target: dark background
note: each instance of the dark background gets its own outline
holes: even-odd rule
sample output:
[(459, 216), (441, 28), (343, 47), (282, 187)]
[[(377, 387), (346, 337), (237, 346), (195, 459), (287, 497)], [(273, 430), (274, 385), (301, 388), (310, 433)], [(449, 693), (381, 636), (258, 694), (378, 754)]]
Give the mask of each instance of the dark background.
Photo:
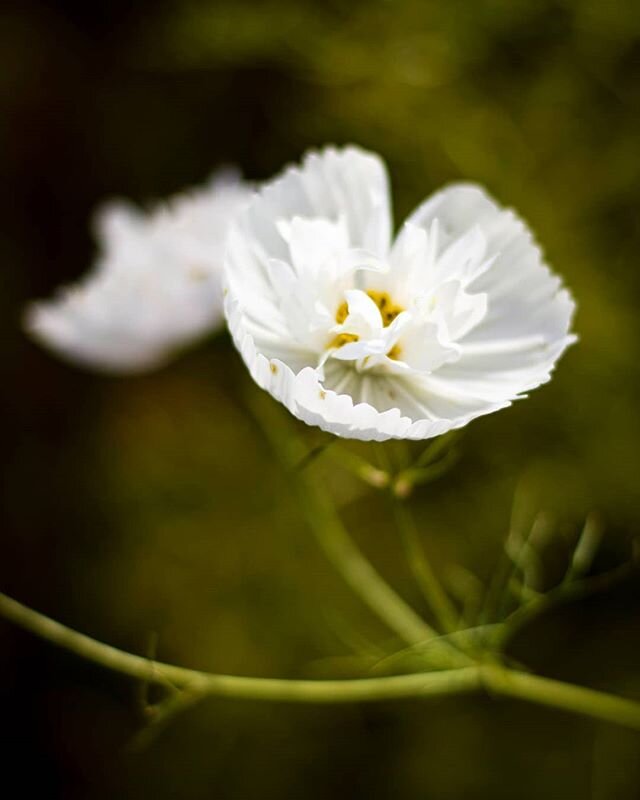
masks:
[[(391, 168), (397, 222), (429, 193), (452, 179), (477, 180), (527, 219), (578, 299), (580, 343), (563, 358), (553, 382), (513, 408), (473, 423), (465, 436), (461, 464), (412, 500), (429, 550), (445, 580), (459, 564), (485, 580), (498, 560), (516, 486), (527, 517), (545, 511), (556, 532), (545, 580), (552, 582), (588, 511), (596, 511), (606, 532), (595, 570), (626, 560), (639, 526), (640, 344), (640, 4), (628, 2), (541, 2), (533, 0), (314, 2), (310, 0), (117, 2), (9, 3), (0, 20), (0, 61), (3, 290), (0, 297), (4, 460), (0, 570), (1, 590), (100, 639), (143, 654), (155, 632), (161, 659), (214, 671), (273, 676), (340, 675), (352, 647), (391, 646), (385, 632), (334, 575), (310, 536), (260, 435), (238, 405), (248, 380), (224, 333), (196, 347), (159, 373), (123, 380), (102, 378), (63, 364), (29, 342), (19, 328), (23, 304), (81, 276), (93, 258), (89, 214), (105, 196), (121, 195), (143, 203), (203, 181), (219, 163), (236, 163), (250, 179), (265, 179), (312, 145), (355, 142), (380, 152)], [(4, 786), (16, 778), (19, 796), (42, 791), (49, 798), (375, 798), (631, 800), (640, 797), (640, 736), (545, 709), (483, 698), (330, 708), (294, 707), (211, 700), (184, 714), (145, 746), (133, 747), (143, 723), (137, 687), (0, 623), (1, 771)], [(639, 598), (636, 576), (606, 593), (561, 608), (522, 633), (512, 654), (542, 673), (640, 698)], [(336, 479), (344, 515), (360, 544), (405, 597), (420, 607), (384, 501), (347, 480)]]

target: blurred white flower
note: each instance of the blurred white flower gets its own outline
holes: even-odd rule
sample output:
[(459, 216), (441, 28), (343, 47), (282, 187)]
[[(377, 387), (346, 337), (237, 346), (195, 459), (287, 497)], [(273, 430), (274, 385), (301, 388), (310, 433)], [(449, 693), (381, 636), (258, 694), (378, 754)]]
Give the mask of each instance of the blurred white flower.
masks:
[(25, 326), (34, 338), (69, 360), (103, 371), (129, 373), (147, 370), (162, 364), (179, 348), (223, 324), (222, 273), (225, 241), (232, 218), (249, 199), (253, 190), (232, 171), (216, 173), (207, 186), (174, 197), (146, 213), (125, 202), (116, 202), (103, 207), (96, 216), (96, 233), (100, 252), (94, 266), (78, 284), (60, 290), (52, 300), (33, 303), (26, 310)]
[(527, 391), (548, 380), (556, 360), (575, 337), (568, 333), (575, 303), (546, 266), (528, 228), (512, 211), (502, 209), (480, 187), (464, 184), (449, 186), (425, 202), (409, 217), (393, 243), (389, 190), (384, 163), (375, 155), (350, 147), (307, 154), (300, 168), (292, 167), (263, 187), (231, 227), (225, 263), (227, 290), (225, 309), (233, 338), (255, 381), (284, 404), (298, 418), (340, 436), (369, 440), (396, 438), (425, 439), (463, 426), (475, 417), (504, 408)]

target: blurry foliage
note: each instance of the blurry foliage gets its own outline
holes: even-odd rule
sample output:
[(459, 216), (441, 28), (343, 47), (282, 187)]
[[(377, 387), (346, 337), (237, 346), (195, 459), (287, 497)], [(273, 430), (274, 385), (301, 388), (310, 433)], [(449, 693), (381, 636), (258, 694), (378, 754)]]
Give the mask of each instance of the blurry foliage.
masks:
[[(465, 434), (459, 464), (412, 499), (428, 551), (448, 575), (453, 563), (486, 578), (498, 561), (516, 486), (524, 487), (532, 515), (545, 510), (568, 542), (576, 538), (586, 512), (597, 510), (604, 525), (603, 559), (623, 556), (640, 523), (638, 480), (640, 442), (640, 281), (636, 264), (640, 250), (640, 4), (626, 2), (357, 0), (351, 3), (289, 0), (80, 4), (70, 1), (52, 5), (17, 2), (3, 18), (0, 79), (5, 227), (0, 242), (5, 269), (0, 350), (6, 367), (4, 519), (0, 573), (3, 589), (96, 636), (144, 653), (150, 631), (157, 631), (162, 658), (213, 670), (270, 675), (327, 675), (326, 658), (389, 643), (385, 632), (347, 591), (318, 552), (259, 433), (241, 410), (248, 381), (224, 334), (201, 345), (161, 373), (122, 381), (81, 374), (25, 342), (18, 325), (23, 302), (83, 273), (93, 253), (87, 221), (94, 204), (114, 192), (143, 202), (202, 180), (217, 163), (237, 162), (251, 178), (265, 179), (311, 146), (353, 141), (382, 153), (390, 166), (397, 222), (430, 192), (453, 180), (477, 180), (528, 220), (580, 304), (576, 324), (581, 340), (562, 360), (553, 381), (511, 409), (473, 423)], [(76, 662), (1, 626), (0, 662), (14, 734), (5, 752), (6, 766), (37, 762), (43, 769), (20, 774), (30, 787), (42, 780), (50, 797), (328, 797), (336, 795), (425, 798), (635, 798), (640, 790), (637, 737), (538, 709), (479, 700), (338, 709), (275, 708), (212, 702), (185, 715), (142, 754), (123, 756), (121, 750), (140, 725), (130, 684)], [(638, 691), (638, 594), (633, 585), (558, 612), (514, 643), (517, 655), (543, 671), (632, 694)], [(321, 462), (312, 467), (337, 490), (345, 520), (374, 562), (408, 599), (421, 607), (384, 501)], [(35, 675), (34, 663), (45, 663), (49, 675)]]

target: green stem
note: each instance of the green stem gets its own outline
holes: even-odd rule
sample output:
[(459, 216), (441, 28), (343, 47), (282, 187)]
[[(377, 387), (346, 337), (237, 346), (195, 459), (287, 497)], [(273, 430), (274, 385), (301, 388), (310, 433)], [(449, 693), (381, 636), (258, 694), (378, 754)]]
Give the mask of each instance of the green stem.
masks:
[(335, 510), (333, 503), (319, 480), (295, 467), (304, 456), (306, 449), (300, 440), (282, 420), (279, 414), (270, 407), (271, 402), (251, 395), (247, 400), (247, 405), (286, 471), (298, 497), (300, 509), (320, 546), (339, 573), (351, 588), (376, 615), (407, 644), (416, 644), (437, 635), (435, 631), (391, 588), (360, 551), (351, 538)]
[(464, 431), (457, 429), (444, 434), (434, 439), (430, 440), (428, 444), (414, 464), (415, 467), (423, 467), (433, 463), (442, 455), (447, 453), (447, 449), (449, 448), (459, 439)]
[(398, 528), (403, 540), (407, 554), (407, 558), (417, 583), (443, 631), (448, 633), (455, 632), (458, 628), (456, 610), (439, 582), (433, 569), (425, 554), (412, 516), (405, 502), (394, 496), (394, 509)]
[(335, 449), (329, 454), (340, 466), (346, 469), (358, 478), (370, 486), (377, 489), (384, 489), (389, 485), (390, 479), (389, 473), (375, 467), (364, 458), (344, 447), (339, 450)]
[(542, 615), (560, 604), (579, 599), (608, 589), (638, 572), (638, 563), (631, 561), (600, 575), (580, 579), (568, 584), (561, 584), (545, 594), (541, 594), (534, 597), (511, 614), (502, 625), (500, 634), (496, 640), (496, 646), (503, 652), (510, 641), (525, 627)]
[(640, 730), (640, 703), (598, 691), (519, 671), (511, 670), (492, 665), (488, 665), (482, 668), (482, 677), (486, 688), (491, 692), (507, 697), (515, 698), (571, 712), (585, 715), (601, 720)]
[(409, 644), (420, 643), (437, 635), (433, 629), (389, 586), (353, 542), (325, 494), (318, 485), (299, 477), (297, 482), (301, 505), (308, 523), (322, 549), (350, 587), (399, 637)]
[(79, 656), (116, 672), (155, 684), (166, 685), (168, 680), (178, 688), (198, 694), (242, 699), (315, 703), (336, 703), (391, 700), (397, 698), (455, 694), (478, 690), (481, 685), (478, 667), (470, 667), (436, 672), (385, 677), (344, 680), (297, 680), (245, 677), (204, 672), (155, 661), (123, 651), (93, 639), (53, 620), (0, 593), (0, 615), (36, 635)]
[(394, 479), (392, 489), (393, 493), (399, 498), (404, 499), (410, 496), (416, 486), (432, 482), (449, 470), (452, 464), (458, 457), (455, 451), (451, 449), (443, 458), (436, 462), (424, 467), (408, 467), (397, 474)]
[(528, 701), (640, 730), (640, 703), (554, 680), (493, 665), (480, 665), (434, 672), (348, 680), (293, 680), (244, 677), (209, 673), (149, 660), (102, 643), (61, 624), (0, 593), (0, 615), (51, 643), (113, 671), (145, 681), (165, 685), (169, 681), (178, 687), (198, 694), (261, 701), (282, 701), (306, 703), (341, 703), (452, 695), (476, 692), (483, 688), (494, 694)]

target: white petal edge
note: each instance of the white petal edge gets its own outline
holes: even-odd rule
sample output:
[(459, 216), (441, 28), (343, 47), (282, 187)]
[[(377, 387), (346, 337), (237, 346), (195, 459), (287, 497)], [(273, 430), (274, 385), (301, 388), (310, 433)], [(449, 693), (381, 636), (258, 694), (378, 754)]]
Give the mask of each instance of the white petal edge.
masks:
[[(425, 392), (433, 388), (436, 404), (448, 397), (460, 406), (476, 407), (455, 417), (412, 419), (397, 408), (381, 411), (366, 402), (355, 403), (350, 395), (337, 393), (323, 386), (319, 372), (311, 366), (294, 371), (277, 358), (270, 358), (258, 351), (247, 329), (244, 313), (234, 290), (234, 269), (247, 268), (247, 263), (240, 252), (226, 266), (229, 293), (225, 301), (225, 311), (232, 336), (256, 383), (284, 404), (293, 415), (309, 424), (343, 437), (380, 441), (391, 438), (426, 439), (465, 425), (473, 419), (508, 406), (525, 391), (547, 381), (560, 354), (577, 338), (568, 332), (573, 312), (573, 301), (542, 260), (527, 226), (512, 212), (499, 207), (479, 186), (460, 184), (439, 192), (420, 206), (408, 220), (409, 225), (429, 229), (436, 212), (442, 215), (442, 230), (438, 237), (443, 248), (478, 225), (478, 203), (492, 216), (515, 223), (527, 244), (531, 244), (536, 254), (535, 271), (548, 280), (563, 310), (563, 334), (548, 342), (547, 357), (542, 359), (524, 376), (517, 370), (500, 375), (500, 389), (490, 391), (473, 377), (451, 374), (445, 381), (444, 366), (425, 381)], [(254, 271), (274, 242), (274, 237), (265, 235), (270, 215), (278, 216), (278, 209), (291, 216), (300, 215), (299, 202), (306, 203), (301, 176), (308, 162), (306, 158), (301, 168), (290, 168), (281, 179), (266, 187), (253, 203), (254, 220), (244, 214), (245, 227), (238, 226), (238, 236), (249, 236), (244, 245), (250, 271)], [(466, 274), (460, 277), (477, 291), (484, 291), (483, 278), (496, 265), (496, 245), (502, 244), (495, 230), (482, 230), (487, 236), (487, 260), (475, 266), (464, 264)], [(503, 286), (499, 283), (486, 291), (498, 296)], [(519, 278), (517, 264), (511, 279), (512, 286)], [(281, 195), (286, 192), (291, 206), (287, 207)], [(450, 215), (452, 198), (459, 207)], [(325, 210), (334, 201), (324, 196)], [(333, 219), (345, 209), (334, 207)], [(319, 159), (322, 154), (314, 153), (309, 159)], [(487, 346), (494, 346), (495, 342), (488, 341)], [(293, 176), (299, 180), (297, 188)], [(269, 210), (267, 199), (273, 204)], [(267, 251), (261, 252), (266, 243)]]
[(52, 299), (30, 303), (24, 311), (23, 327), (34, 339), (69, 362), (108, 374), (130, 374), (146, 372), (164, 365), (177, 351), (220, 327), (223, 321), (222, 281), (224, 242), (232, 218), (253, 194), (254, 187), (240, 179), (239, 174), (227, 169), (217, 171), (205, 186), (176, 195), (153, 207), (147, 212), (125, 201), (112, 201), (103, 205), (94, 216), (94, 232), (100, 246), (93, 266), (76, 284), (58, 289)]
[(368, 403), (354, 403), (350, 395), (337, 393), (324, 387), (316, 369), (307, 367), (295, 374), (287, 364), (276, 358), (269, 359), (257, 351), (252, 337), (244, 331), (242, 311), (237, 301), (227, 294), (225, 298), (225, 311), (231, 336), (254, 381), (288, 409), (294, 416), (307, 424), (341, 437), (366, 441), (384, 441), (390, 439), (404, 439), (421, 440), (435, 437), (454, 429), (463, 427), (473, 419), (509, 406), (510, 401), (494, 402), (485, 407), (453, 419), (425, 419), (414, 420), (404, 415), (396, 408), (381, 412)]
[[(469, 291), (487, 293), (488, 307), (485, 319), (460, 340), (462, 357), (456, 363), (446, 364), (432, 376), (436, 383), (462, 393), (471, 392), (478, 397), (493, 401), (498, 395), (514, 400), (524, 396), (525, 392), (549, 381), (557, 360), (578, 337), (570, 332), (576, 305), (559, 277), (550, 270), (529, 227), (513, 210), (500, 206), (480, 185), (460, 183), (446, 187), (428, 199), (413, 212), (405, 224), (429, 230), (437, 218), (442, 249), (479, 227), (486, 239), (486, 267), (470, 276)], [(492, 354), (502, 354), (491, 366)]]

